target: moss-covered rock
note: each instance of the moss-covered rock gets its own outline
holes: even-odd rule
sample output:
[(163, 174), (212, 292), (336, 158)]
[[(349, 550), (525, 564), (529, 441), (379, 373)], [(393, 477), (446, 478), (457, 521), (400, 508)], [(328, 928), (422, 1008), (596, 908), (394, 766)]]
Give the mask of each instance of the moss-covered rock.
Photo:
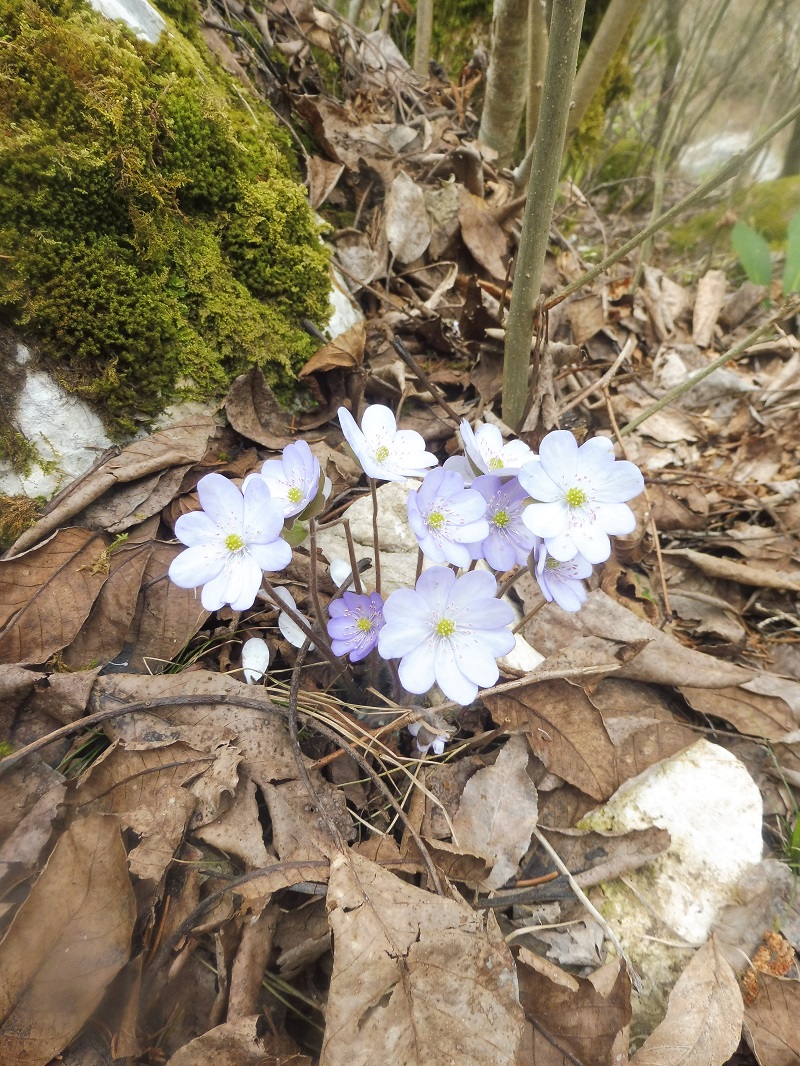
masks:
[[(218, 70), (198, 36), (190, 39), (175, 29), (151, 46), (91, 10), (80, 0), (0, 0), (0, 114), (5, 134), (0, 157), (0, 319), (34, 337), (45, 361), (69, 389), (95, 401), (115, 432), (129, 432), (177, 397), (196, 398), (222, 391), (231, 377), (257, 362), (271, 383), (286, 391), (315, 346), (297, 322), (305, 316), (322, 323), (328, 318), (328, 257), (296, 176), (289, 141), (255, 99), (245, 105), (226, 74)], [(160, 7), (191, 30), (192, 5), (171, 0)]]

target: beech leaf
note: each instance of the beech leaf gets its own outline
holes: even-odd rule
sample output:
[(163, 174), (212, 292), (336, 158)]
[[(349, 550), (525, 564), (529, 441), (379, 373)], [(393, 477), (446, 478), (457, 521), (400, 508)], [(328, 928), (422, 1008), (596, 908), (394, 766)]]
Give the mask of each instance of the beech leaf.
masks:
[(742, 997), (735, 974), (713, 938), (698, 950), (684, 970), (670, 994), (666, 1017), (631, 1060), (630, 1066), (706, 1066), (727, 1061), (737, 1048), (740, 1040), (743, 1015)]
[(0, 1062), (22, 1066), (44, 1066), (72, 1040), (98, 1004), (111, 981), (128, 960), (136, 908), (117, 818), (92, 814), (68, 828), (59, 839), (48, 862), (13, 921), (0, 946)]

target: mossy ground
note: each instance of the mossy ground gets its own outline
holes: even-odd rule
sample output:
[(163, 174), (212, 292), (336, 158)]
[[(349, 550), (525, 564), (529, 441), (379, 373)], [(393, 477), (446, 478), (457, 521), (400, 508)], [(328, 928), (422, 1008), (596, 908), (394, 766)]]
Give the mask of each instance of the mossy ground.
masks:
[(800, 175), (758, 183), (738, 191), (731, 201), (725, 200), (716, 207), (699, 212), (689, 219), (675, 226), (669, 234), (669, 242), (673, 251), (683, 254), (703, 255), (711, 252), (722, 257), (733, 255), (730, 238), (733, 222), (738, 219), (746, 223), (763, 236), (777, 250), (785, 248), (787, 229), (792, 216), (800, 209)]
[(174, 29), (153, 47), (93, 12), (82, 0), (0, 0), (0, 116), (6, 134), (0, 155), (0, 320), (35, 338), (44, 360), (67, 388), (94, 401), (112, 431), (123, 434), (148, 421), (176, 397), (201, 397), (221, 392), (234, 375), (254, 363), (261, 364), (270, 383), (286, 390), (316, 345), (297, 324), (304, 316), (323, 324), (329, 315), (327, 254), (318, 238), (318, 227), (297, 180), (289, 141), (255, 99), (244, 104), (228, 77), (217, 68), (198, 36), (193, 6), (185, 0), (165, 0), (161, 10), (178, 20), (187, 35)]

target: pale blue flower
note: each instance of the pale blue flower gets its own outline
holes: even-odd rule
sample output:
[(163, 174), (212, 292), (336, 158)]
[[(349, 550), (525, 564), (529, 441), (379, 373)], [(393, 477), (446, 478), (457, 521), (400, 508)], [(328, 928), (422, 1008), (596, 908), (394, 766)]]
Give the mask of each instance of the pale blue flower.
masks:
[(332, 489), (330, 479), (322, 476), (319, 462), (306, 441), (298, 441), (285, 447), (280, 460), (266, 460), (259, 473), (248, 475), (244, 482), (245, 490), (253, 478), (260, 477), (268, 484), (272, 498), (281, 502), (286, 519), (302, 514), (320, 494), (324, 502)]
[(536, 537), (531, 563), (531, 571), (535, 577), (545, 598), (549, 602), (555, 601), (564, 611), (577, 612), (588, 597), (583, 581), (592, 575), (592, 565), (579, 552), (570, 561), (560, 561), (550, 556), (544, 543), (540, 538)]
[(360, 430), (347, 408), (339, 408), (338, 415), (343, 434), (367, 476), (375, 479), (389, 481), (405, 481), (407, 477), (422, 477), (429, 468), (437, 465), (436, 457), (425, 450), (425, 439), (415, 430), (397, 430), (395, 417), (388, 407), (375, 404), (366, 408), (363, 415)]
[(243, 494), (229, 479), (218, 473), (211, 473), (200, 479), (197, 488), (202, 510), (180, 516), (175, 523), (175, 536), (188, 547), (175, 558), (169, 568), (169, 578), (180, 588), (195, 588), (202, 585), (201, 603), (207, 611), (216, 611), (227, 603), (235, 610), (245, 610), (253, 605), (265, 571), (279, 571), (288, 565), (292, 556), (292, 549), (280, 536), (284, 521), (283, 510), (279, 502), (272, 499), (267, 484), (258, 478), (249, 484)]
[(579, 447), (573, 435), (567, 431), (554, 431), (545, 436), (540, 445), (539, 461), (526, 464), (519, 473), (519, 481), (535, 501), (524, 510), (523, 519), (531, 532), (543, 538), (549, 555), (562, 562), (569, 561), (579, 552), (591, 563), (601, 563), (609, 557), (611, 550), (609, 535), (629, 534), (635, 527), (635, 516), (625, 502), (642, 493), (644, 486), (642, 474), (632, 462), (615, 460), (611, 443), (605, 438), (593, 438)]
[(331, 640), (331, 649), (336, 656), (349, 655), (350, 662), (357, 662), (366, 657), (377, 644), (380, 631), (384, 623), (382, 611), (383, 607), (383, 599), (376, 591), (369, 595), (345, 591), (340, 599), (332, 600), (328, 607), (330, 618), (327, 624), (327, 630)]
[(523, 513), (528, 494), (515, 477), (505, 481), (494, 475), (482, 475), (473, 481), (471, 488), (481, 494), (486, 501), (486, 518), (489, 528), (489, 534), (483, 541), (470, 545), (470, 552), (473, 559), (483, 559), (497, 571), (504, 572), (517, 565), (525, 565), (533, 547), (534, 537), (522, 520)]
[(481, 541), (489, 535), (489, 527), (485, 518), (486, 502), (481, 493), (465, 488), (462, 476), (456, 472), (438, 468), (426, 475), (420, 488), (409, 492), (407, 502), (409, 522), (418, 540), (423, 554), (436, 563), (448, 562), (460, 567), (466, 567), (472, 559), (467, 544)]
[(423, 572), (413, 589), (398, 589), (389, 596), (384, 606), (384, 624), (378, 639), (379, 654), (386, 659), (399, 658), (399, 679), (405, 690), (415, 694), (426, 693), (435, 682), (447, 698), (462, 705), (472, 703), (480, 687), (489, 687), (497, 681), (499, 674), (496, 658), (509, 653), (516, 643), (508, 625), (515, 619), (512, 607), (496, 598), (497, 584), (490, 572), (477, 570), (457, 577), (449, 567), (433, 566)]
[(464, 418), (459, 427), (466, 456), (454, 456), (447, 459), (444, 464), (447, 469), (457, 471), (463, 475), (468, 485), (476, 475), (493, 474), (500, 476), (516, 476), (525, 463), (535, 461), (536, 457), (529, 447), (520, 440), (516, 439), (504, 442), (500, 429), (490, 423), (480, 424), (474, 432), (468, 421)]

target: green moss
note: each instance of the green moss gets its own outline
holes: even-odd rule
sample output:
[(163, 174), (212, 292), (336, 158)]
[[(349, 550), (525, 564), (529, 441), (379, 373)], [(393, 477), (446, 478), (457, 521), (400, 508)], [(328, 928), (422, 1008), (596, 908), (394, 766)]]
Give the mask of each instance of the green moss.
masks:
[(731, 202), (726, 201), (715, 207), (698, 213), (674, 227), (668, 236), (674, 252), (704, 253), (713, 248), (723, 255), (731, 255), (730, 233), (734, 221), (738, 219), (746, 223), (766, 238), (776, 250), (785, 248), (787, 230), (790, 219), (800, 207), (800, 176), (792, 176), (771, 181), (761, 182), (738, 191)]
[(0, 551), (4, 551), (12, 545), (24, 531), (34, 524), (39, 517), (41, 501), (34, 500), (24, 495), (7, 495), (0, 492)]
[[(0, 114), (6, 134), (0, 155), (0, 241), (8, 258), (0, 259), (0, 319), (37, 337), (43, 358), (70, 390), (96, 401), (113, 432), (129, 432), (179, 396), (197, 398), (222, 392), (233, 376), (254, 363), (261, 364), (270, 383), (285, 392), (315, 347), (298, 323), (305, 316), (321, 323), (328, 317), (328, 264), (317, 226), (295, 176), (288, 139), (255, 99), (247, 106), (204, 49), (176, 33), (164, 35), (156, 47), (135, 39), (122, 25), (107, 22), (78, 0), (0, 0), (0, 22), (6, 31), (0, 55)], [(172, 0), (162, 8), (177, 21), (194, 15), (191, 4)]]
[(39, 456), (35, 447), (19, 431), (8, 425), (2, 425), (0, 429), (0, 460), (6, 461), (14, 471), (25, 476), (29, 475), (34, 466), (38, 464)]

